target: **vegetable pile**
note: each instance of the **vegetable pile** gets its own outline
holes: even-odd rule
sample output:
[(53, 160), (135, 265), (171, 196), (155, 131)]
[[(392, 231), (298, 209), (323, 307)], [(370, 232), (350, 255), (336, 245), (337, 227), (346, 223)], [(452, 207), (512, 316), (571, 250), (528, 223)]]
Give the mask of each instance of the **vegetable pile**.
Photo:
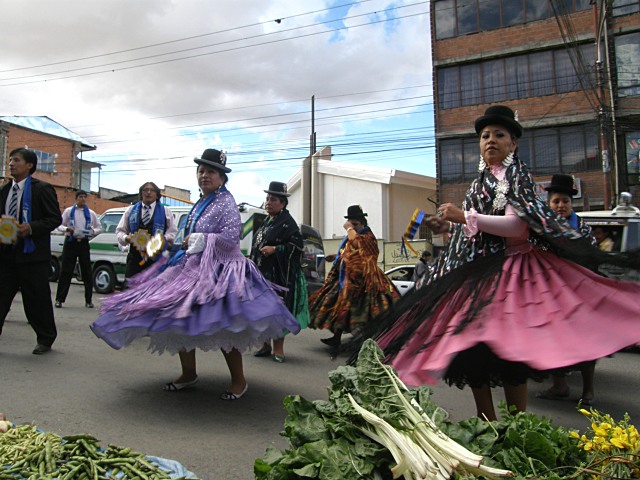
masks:
[(41, 432), (34, 425), (23, 425), (13, 426), (8, 422), (11, 427), (0, 434), (0, 480), (31, 479), (56, 479), (60, 480), (81, 479), (95, 480), (110, 479), (127, 479), (158, 480), (175, 478), (140, 453), (133, 452), (128, 448), (110, 445), (105, 449), (101, 448), (97, 439), (89, 435), (77, 435), (61, 437), (54, 434)]
[[(254, 461), (254, 472), (256, 480), (335, 479), (362, 479), (383, 480), (402, 477), (406, 479), (437, 478), (493, 478), (511, 473), (516, 479), (613, 478), (639, 478), (640, 452), (635, 429), (625, 427), (627, 420), (612, 427), (613, 442), (629, 440), (633, 452), (626, 450), (624, 461), (626, 476), (610, 476), (612, 469), (602, 470), (603, 459), (594, 457), (593, 446), (597, 435), (585, 437), (529, 413), (510, 414), (502, 405), (502, 420), (487, 422), (475, 417), (456, 423), (449, 421), (446, 412), (432, 401), (427, 387), (408, 390), (397, 377), (392, 368), (383, 364), (383, 354), (374, 341), (367, 341), (362, 347), (355, 367), (342, 366), (329, 373), (331, 384), (327, 400), (308, 401), (298, 395), (285, 397), (284, 404), (287, 415), (282, 435), (288, 438), (290, 447), (283, 451), (269, 446), (263, 457)], [(608, 465), (621, 466), (620, 459), (607, 458)], [(600, 424), (591, 424), (592, 431), (601, 432)], [(581, 411), (589, 417), (597, 414), (593, 411)], [(625, 438), (618, 427), (629, 432)]]

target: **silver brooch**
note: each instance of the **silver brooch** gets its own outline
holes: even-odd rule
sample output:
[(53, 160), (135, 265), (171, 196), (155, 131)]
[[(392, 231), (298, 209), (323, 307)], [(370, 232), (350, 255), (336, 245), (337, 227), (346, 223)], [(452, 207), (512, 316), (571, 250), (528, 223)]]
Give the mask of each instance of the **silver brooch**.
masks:
[(503, 210), (507, 204), (507, 200), (506, 196), (509, 190), (509, 185), (506, 178), (499, 181), (496, 190), (496, 196), (493, 203), (493, 210)]

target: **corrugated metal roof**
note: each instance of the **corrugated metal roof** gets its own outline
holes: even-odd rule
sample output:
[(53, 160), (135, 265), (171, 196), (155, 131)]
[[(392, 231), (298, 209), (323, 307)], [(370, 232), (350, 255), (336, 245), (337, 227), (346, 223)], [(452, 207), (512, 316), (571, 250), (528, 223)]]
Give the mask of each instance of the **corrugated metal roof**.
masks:
[(0, 120), (9, 123), (41, 132), (80, 143), (84, 146), (88, 147), (91, 149), (96, 149), (95, 145), (89, 143), (81, 137), (48, 117), (44, 116), (0, 116)]

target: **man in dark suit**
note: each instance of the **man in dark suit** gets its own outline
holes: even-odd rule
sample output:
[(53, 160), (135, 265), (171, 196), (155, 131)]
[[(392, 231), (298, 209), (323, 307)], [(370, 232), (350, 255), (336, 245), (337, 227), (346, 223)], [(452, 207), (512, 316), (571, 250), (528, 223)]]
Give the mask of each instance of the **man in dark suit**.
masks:
[(19, 148), (10, 152), (9, 163), (9, 171), (13, 180), (4, 185), (0, 190), (0, 213), (4, 216), (12, 216), (17, 223), (17, 240), (12, 244), (3, 244), (0, 249), (0, 335), (5, 320), (17, 291), (21, 290), (25, 314), (30, 325), (37, 335), (37, 344), (32, 354), (43, 354), (49, 352), (57, 334), (48, 278), (50, 267), (50, 232), (61, 224), (60, 210), (55, 190), (51, 185), (31, 177), (37, 167), (37, 157), (35, 153), (25, 148)]

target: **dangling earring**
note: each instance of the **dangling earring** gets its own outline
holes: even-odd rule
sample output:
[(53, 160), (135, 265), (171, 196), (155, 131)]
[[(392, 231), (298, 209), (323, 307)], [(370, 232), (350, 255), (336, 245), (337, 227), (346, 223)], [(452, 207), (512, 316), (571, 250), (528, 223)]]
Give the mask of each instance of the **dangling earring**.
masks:
[(513, 152), (511, 152), (503, 159), (502, 164), (505, 168), (506, 167), (510, 166), (514, 161), (514, 156)]
[(480, 155), (479, 169), (479, 172), (483, 172), (486, 167), (486, 164), (482, 155)]

